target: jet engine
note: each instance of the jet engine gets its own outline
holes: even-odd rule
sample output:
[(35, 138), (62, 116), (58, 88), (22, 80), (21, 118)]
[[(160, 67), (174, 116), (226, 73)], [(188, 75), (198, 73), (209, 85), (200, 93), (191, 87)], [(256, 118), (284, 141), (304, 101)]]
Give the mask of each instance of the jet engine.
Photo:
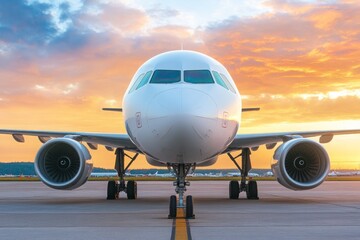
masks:
[(294, 190), (305, 190), (314, 188), (321, 184), (326, 178), (330, 168), (329, 156), (323, 146), (313, 140), (307, 139), (300, 138), (296, 139), (293, 139), (284, 143), (275, 151), (274, 158), (274, 164), (272, 164), (272, 170), (279, 183), (288, 188)]
[(35, 163), (35, 169), (43, 183), (50, 187), (55, 189), (68, 190), (74, 189), (79, 187), (85, 183), (90, 175), (93, 167), (91, 160), (91, 156), (87, 148), (79, 142), (69, 138), (56, 138), (47, 142), (41, 147), (36, 156)]

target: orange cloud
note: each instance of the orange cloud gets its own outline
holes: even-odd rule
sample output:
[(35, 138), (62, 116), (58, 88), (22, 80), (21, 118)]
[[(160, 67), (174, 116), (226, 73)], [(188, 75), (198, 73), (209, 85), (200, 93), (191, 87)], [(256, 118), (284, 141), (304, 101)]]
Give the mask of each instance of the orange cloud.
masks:
[(330, 10), (320, 11), (320, 13), (315, 12), (311, 15), (310, 19), (315, 22), (314, 23), (315, 27), (325, 30), (330, 30), (330, 29), (334, 24), (334, 23), (342, 17), (340, 12), (339, 12), (335, 10), (329, 9)]

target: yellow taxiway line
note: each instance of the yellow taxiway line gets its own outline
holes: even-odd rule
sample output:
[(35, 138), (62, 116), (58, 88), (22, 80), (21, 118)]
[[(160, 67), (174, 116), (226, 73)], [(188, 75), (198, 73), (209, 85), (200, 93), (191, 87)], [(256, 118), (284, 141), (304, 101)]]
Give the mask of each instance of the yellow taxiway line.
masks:
[(177, 216), (173, 223), (173, 227), (171, 239), (174, 240), (191, 240), (190, 228), (189, 223), (187, 219), (185, 219), (184, 209), (182, 208), (178, 208), (177, 211)]

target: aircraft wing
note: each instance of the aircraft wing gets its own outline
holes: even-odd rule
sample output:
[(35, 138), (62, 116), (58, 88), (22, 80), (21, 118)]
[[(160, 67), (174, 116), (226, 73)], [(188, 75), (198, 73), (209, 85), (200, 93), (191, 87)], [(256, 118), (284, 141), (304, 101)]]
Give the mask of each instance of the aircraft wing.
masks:
[(339, 130), (317, 131), (310, 131), (288, 132), (271, 133), (255, 134), (237, 134), (232, 142), (224, 152), (224, 153), (233, 151), (238, 150), (244, 148), (256, 148), (262, 145), (266, 145), (266, 149), (271, 149), (275, 147), (276, 143), (280, 142), (284, 142), (296, 138), (302, 138), (315, 137), (320, 136), (319, 143), (326, 143), (331, 141), (334, 135), (355, 134), (360, 134), (360, 129), (355, 129), (353, 130)]
[(130, 137), (126, 134), (97, 133), (77, 132), (68, 132), (46, 131), (42, 131), (20, 130), (0, 129), (0, 134), (8, 134), (12, 135), (14, 139), (18, 142), (25, 142), (24, 135), (31, 136), (37, 136), (42, 143), (43, 143), (52, 138), (65, 137), (73, 138), (74, 140), (86, 142), (91, 149), (97, 149), (97, 144), (104, 145), (108, 150), (112, 150), (112, 148), (120, 148), (137, 152), (141, 152), (136, 146), (130, 139)]

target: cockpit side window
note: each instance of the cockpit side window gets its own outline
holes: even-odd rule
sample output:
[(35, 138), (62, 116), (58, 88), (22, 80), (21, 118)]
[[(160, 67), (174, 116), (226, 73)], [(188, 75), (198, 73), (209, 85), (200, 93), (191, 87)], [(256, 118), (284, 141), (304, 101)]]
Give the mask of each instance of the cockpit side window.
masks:
[(185, 70), (184, 73), (184, 81), (188, 83), (199, 84), (209, 84), (214, 83), (214, 81), (211, 74), (209, 70)]
[(228, 90), (229, 90), (229, 89), (226, 84), (223, 80), (218, 72), (214, 71), (211, 72), (213, 73), (216, 83)]
[(231, 84), (230, 82), (224, 74), (220, 73), (221, 77), (226, 84), (229, 89), (234, 93), (236, 93), (236, 92), (234, 88)]
[(179, 70), (155, 70), (153, 75), (151, 78), (150, 83), (159, 84), (169, 84), (173, 83), (180, 82), (181, 78), (181, 71)]
[(143, 78), (145, 74), (144, 72), (143, 74), (139, 75), (139, 76), (134, 83), (130, 89), (129, 92), (130, 93), (135, 90), (136, 87)]
[(136, 86), (136, 90), (147, 84), (151, 76), (152, 72), (153, 71), (148, 71), (141, 80), (137, 87)]

